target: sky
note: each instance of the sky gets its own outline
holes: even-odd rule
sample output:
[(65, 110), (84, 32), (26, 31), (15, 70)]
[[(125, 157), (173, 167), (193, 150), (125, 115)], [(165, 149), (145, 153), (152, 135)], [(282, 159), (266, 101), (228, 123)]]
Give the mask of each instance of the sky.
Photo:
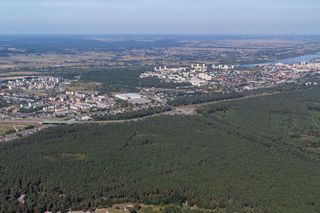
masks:
[(0, 0), (0, 34), (320, 34), (320, 0)]

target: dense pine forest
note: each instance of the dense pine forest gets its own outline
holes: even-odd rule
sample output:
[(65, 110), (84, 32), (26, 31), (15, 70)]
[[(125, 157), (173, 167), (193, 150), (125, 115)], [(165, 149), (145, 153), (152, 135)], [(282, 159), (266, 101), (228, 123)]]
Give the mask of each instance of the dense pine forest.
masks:
[[(238, 100), (231, 100), (202, 106), (197, 109), (197, 116), (163, 116), (146, 119), (142, 121), (103, 125), (74, 125), (57, 127), (45, 130), (36, 135), (14, 142), (0, 145), (0, 212), (21, 212), (66, 211), (70, 209), (81, 210), (89, 210), (98, 207), (106, 207), (116, 203), (132, 202), (150, 204), (174, 204), (179, 205), (187, 202), (189, 206), (196, 205), (203, 208), (218, 209), (227, 212), (318, 212), (320, 208), (320, 160), (319, 156), (320, 138), (320, 88), (312, 88)], [(25, 204), (18, 204), (18, 198), (25, 194)]]

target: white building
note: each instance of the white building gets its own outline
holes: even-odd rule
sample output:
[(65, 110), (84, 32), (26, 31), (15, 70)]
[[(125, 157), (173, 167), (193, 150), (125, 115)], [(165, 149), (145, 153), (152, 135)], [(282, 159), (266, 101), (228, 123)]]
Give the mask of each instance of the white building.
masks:
[(206, 73), (199, 73), (199, 78), (204, 80), (207, 81), (211, 81), (212, 79), (212, 77)]
[(119, 94), (115, 95), (115, 97), (125, 101), (127, 101), (133, 104), (145, 104), (150, 103), (150, 100), (149, 100), (137, 93), (126, 93), (122, 94)]

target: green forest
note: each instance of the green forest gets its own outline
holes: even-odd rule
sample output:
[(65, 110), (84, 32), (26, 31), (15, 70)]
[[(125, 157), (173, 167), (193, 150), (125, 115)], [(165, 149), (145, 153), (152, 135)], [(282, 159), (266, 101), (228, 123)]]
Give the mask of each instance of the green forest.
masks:
[[(88, 210), (126, 202), (150, 204), (174, 204), (178, 206), (187, 202), (189, 206), (193, 206), (225, 212), (319, 212), (320, 206), (320, 150), (320, 88), (311, 88), (225, 101), (203, 105), (197, 109), (197, 114), (193, 116), (160, 116), (137, 121), (103, 125), (80, 125), (60, 126), (42, 131), (38, 134), (10, 143), (0, 145), (0, 212), (31, 212), (79, 210)], [(19, 204), (17, 200), (21, 195), (25, 195), (25, 204)]]
[(0, 98), (0, 108), (2, 108), (8, 106), (8, 105), (4, 99), (2, 98)]
[(76, 76), (80, 77), (82, 82), (97, 82), (103, 84), (98, 88), (100, 92), (114, 92), (139, 91), (138, 87), (144, 87), (146, 88), (151, 87), (172, 89), (176, 89), (178, 87), (189, 86), (192, 84), (186, 83), (173, 83), (160, 81), (158, 78), (145, 78), (141, 79), (139, 75), (149, 70), (152, 70), (152, 67), (144, 67), (140, 65), (135, 65), (131, 66), (116, 66), (110, 67), (103, 69), (91, 68), (82, 70), (82, 69), (58, 70), (52, 70), (48, 71), (48, 74), (55, 76), (67, 78), (71, 79)]

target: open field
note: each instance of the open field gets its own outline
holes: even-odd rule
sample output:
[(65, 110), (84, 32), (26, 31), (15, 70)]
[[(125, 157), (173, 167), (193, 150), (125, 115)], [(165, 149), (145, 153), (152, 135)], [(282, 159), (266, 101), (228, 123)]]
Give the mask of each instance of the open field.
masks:
[(34, 76), (40, 74), (39, 72), (26, 71), (23, 71), (19, 72), (2, 72), (0, 73), (0, 77), (9, 77), (24, 76)]
[(75, 82), (70, 83), (72, 84), (64, 85), (64, 88), (69, 91), (96, 91), (100, 89), (98, 88), (102, 86), (102, 84), (101, 83), (89, 82), (81, 81), (77, 81)]
[[(128, 203), (124, 204), (120, 204), (112, 205), (114, 206), (107, 208), (97, 209), (92, 213), (128, 213), (134, 209), (137, 213), (170, 213), (174, 212), (181, 213), (224, 213), (225, 211), (217, 209), (218, 210), (213, 210), (200, 208), (196, 207), (189, 207), (185, 205), (184, 206), (174, 205), (155, 205), (133, 204)], [(81, 213), (79, 212), (72, 212), (72, 211), (68, 213)], [(83, 213), (85, 212), (80, 212)]]
[[(2, 49), (2, 57), (0, 57), (0, 71), (11, 70), (9, 71), (25, 70), (46, 71), (52, 69), (69, 69), (73, 68), (82, 69), (103, 68), (112, 66), (129, 65), (157, 66), (165, 61), (167, 65), (173, 66), (182, 65), (189, 65), (192, 63), (215, 63), (236, 64), (257, 63), (273, 61), (276, 56), (279, 59), (288, 58), (313, 53), (320, 52), (320, 47), (319, 42), (316, 38), (308, 37), (298, 37), (292, 38), (277, 36), (279, 37), (257, 36), (232, 36), (226, 39), (218, 36), (191, 37), (177, 36), (169, 39), (165, 37), (154, 37), (150, 36), (147, 40), (141, 40), (138, 35), (136, 38), (123, 38), (120, 40), (115, 40), (106, 36), (106, 38), (94, 39), (96, 38), (78, 38), (68, 37), (64, 38), (54, 37), (30, 38), (20, 41), (10, 40), (10, 38), (6, 41), (0, 41), (0, 47), (10, 45), (18, 52), (11, 49)], [(44, 41), (46, 45), (42, 45)]]
[(16, 126), (11, 124), (5, 123), (1, 123), (0, 126), (0, 135), (4, 134), (9, 131), (13, 131), (11, 130), (15, 131), (13, 127)]
[(38, 126), (40, 125), (36, 123), (32, 123), (32, 125), (30, 123), (24, 122), (23, 121), (18, 123), (7, 121), (5, 122), (0, 122), (0, 135), (2, 135), (12, 131), (14, 131), (14, 132), (22, 130), (27, 127), (31, 126)]
[(36, 76), (31, 76), (27, 75), (29, 76), (19, 75), (18, 76), (14, 76), (0, 77), (0, 81), (16, 80), (23, 79), (27, 77), (34, 77)]

